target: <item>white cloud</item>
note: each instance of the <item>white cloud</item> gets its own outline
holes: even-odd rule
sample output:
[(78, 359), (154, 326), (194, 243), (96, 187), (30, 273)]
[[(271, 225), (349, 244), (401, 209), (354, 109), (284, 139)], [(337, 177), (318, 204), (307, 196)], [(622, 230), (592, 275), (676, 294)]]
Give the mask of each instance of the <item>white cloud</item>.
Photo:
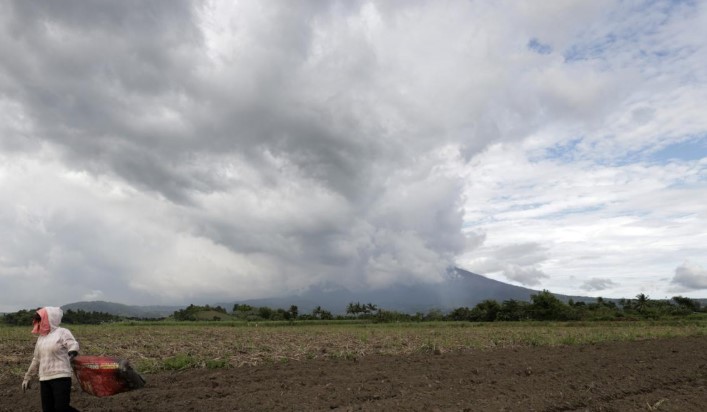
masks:
[(99, 300), (103, 297), (104, 293), (100, 290), (93, 290), (83, 296), (81, 300), (90, 301), (94, 301)]
[(522, 267), (518, 265), (504, 265), (502, 272), (507, 279), (518, 282), (524, 285), (533, 286), (541, 285), (541, 278), (548, 278), (548, 276), (540, 270), (534, 267)]
[(466, 254), (465, 266), (479, 273), (492, 276), (496, 275), (504, 277), (506, 281), (516, 282), (528, 286), (537, 286), (541, 284), (543, 279), (549, 277), (540, 268), (548, 258), (547, 247), (534, 242), (503, 244), (498, 247), (489, 242), (478, 247)]
[(706, 162), (702, 160), (673, 162), (662, 164), (639, 162), (622, 165), (603, 165), (590, 162), (569, 162), (553, 159), (531, 160), (521, 146), (498, 145), (477, 158), (469, 173), (466, 197), (467, 230), (486, 232), (486, 241), (483, 246), (461, 258), (460, 262), (466, 269), (501, 277), (499, 265), (489, 266), (488, 261), (495, 261), (499, 250), (519, 243), (543, 245), (545, 251), (537, 257), (547, 258), (533, 262), (549, 277), (540, 281), (542, 286), (558, 292), (577, 294), (583, 291), (583, 282), (594, 277), (614, 279), (615, 284), (605, 290), (607, 294), (618, 297), (635, 295), (637, 290), (646, 290), (656, 296), (667, 295), (669, 286), (662, 279), (673, 270), (675, 261), (702, 254), (699, 246), (705, 239), (707, 208), (701, 200), (707, 193), (704, 177)]
[(581, 287), (583, 290), (590, 291), (600, 291), (608, 289), (617, 286), (616, 282), (612, 281), (611, 279), (605, 278), (591, 278), (583, 283)]
[[(250, 297), (282, 293), (325, 282), (360, 288), (412, 282), (435, 282), (451, 264), (523, 284), (574, 293), (593, 278), (616, 280), (605, 292), (633, 296), (638, 288), (656, 296), (666, 288), (660, 281), (680, 262), (700, 254), (707, 227), (706, 192), (706, 157), (666, 161), (659, 154), (674, 143), (705, 139), (707, 121), (701, 110), (707, 95), (706, 7), (690, 3), (547, 2), (542, 4), (428, 1), (408, 3), (359, 2), (279, 4), (170, 1), (153, 3), (149, 12), (130, 4), (75, 6), (58, 1), (36, 6), (17, 1), (0, 4), (0, 170), (0, 220), (6, 234), (0, 241), (0, 288), (6, 308), (64, 303), (103, 291), (103, 298), (128, 303)], [(528, 46), (533, 38), (546, 47), (539, 53)]]

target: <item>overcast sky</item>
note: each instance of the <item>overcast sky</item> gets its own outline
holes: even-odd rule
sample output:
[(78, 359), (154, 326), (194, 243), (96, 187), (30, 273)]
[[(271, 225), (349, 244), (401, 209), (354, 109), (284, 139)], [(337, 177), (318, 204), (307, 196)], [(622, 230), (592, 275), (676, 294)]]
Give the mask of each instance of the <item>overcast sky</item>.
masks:
[(90, 299), (136, 304), (186, 304), (271, 296), (319, 286), (359, 289), (444, 280), (446, 267), (456, 266), (505, 282), (567, 294), (613, 297), (707, 296), (707, 2), (701, 1), (227, 1), (0, 1), (0, 312)]

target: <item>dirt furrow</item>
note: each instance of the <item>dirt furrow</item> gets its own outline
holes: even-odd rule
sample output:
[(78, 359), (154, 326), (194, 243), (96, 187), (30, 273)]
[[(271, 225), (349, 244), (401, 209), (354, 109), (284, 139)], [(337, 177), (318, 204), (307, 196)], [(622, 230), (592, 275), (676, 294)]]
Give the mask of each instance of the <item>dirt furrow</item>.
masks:
[[(106, 398), (95, 398), (76, 391), (73, 405), (83, 411), (261, 411), (529, 411), (707, 411), (707, 337), (698, 337), (557, 347), (530, 347), (484, 351), (447, 352), (398, 356), (370, 356), (353, 359), (319, 359), (226, 369), (195, 370), (147, 375), (148, 385), (141, 390)], [(0, 382), (0, 412), (39, 411), (39, 394), (36, 389), (24, 394), (20, 391), (20, 383), (3, 378)]]

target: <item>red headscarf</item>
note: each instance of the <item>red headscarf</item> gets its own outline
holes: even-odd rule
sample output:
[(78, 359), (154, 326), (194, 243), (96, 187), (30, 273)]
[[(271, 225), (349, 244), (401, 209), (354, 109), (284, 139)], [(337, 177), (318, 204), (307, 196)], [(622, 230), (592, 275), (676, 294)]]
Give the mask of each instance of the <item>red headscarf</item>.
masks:
[(37, 314), (41, 317), (41, 321), (33, 321), (33, 325), (32, 334), (38, 334), (44, 336), (48, 335), (51, 331), (51, 327), (49, 321), (47, 312), (45, 308), (40, 308), (42, 309), (37, 310)]

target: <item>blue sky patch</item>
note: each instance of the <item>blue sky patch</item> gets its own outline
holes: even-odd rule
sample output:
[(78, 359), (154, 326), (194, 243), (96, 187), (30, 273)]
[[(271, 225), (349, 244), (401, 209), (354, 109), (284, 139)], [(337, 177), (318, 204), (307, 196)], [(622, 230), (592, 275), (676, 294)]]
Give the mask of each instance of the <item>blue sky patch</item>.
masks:
[(551, 220), (559, 220), (570, 215), (579, 214), (587, 214), (603, 210), (606, 206), (603, 204), (596, 204), (596, 205), (580, 207), (569, 208), (559, 211), (547, 214), (541, 217), (542, 219)]
[(545, 43), (541, 43), (537, 38), (532, 38), (527, 45), (528, 49), (536, 52), (536, 53), (544, 55), (552, 53), (553, 49), (550, 45)]
[(570, 162), (575, 160), (575, 155), (578, 145), (582, 142), (583, 138), (580, 137), (561, 142), (545, 150), (545, 158), (552, 160), (560, 160), (566, 162)]
[(598, 59), (603, 58), (607, 50), (614, 46), (618, 40), (617, 35), (613, 33), (610, 33), (602, 37), (583, 44), (576, 44), (567, 49), (564, 54), (565, 62), (569, 62), (585, 60)]
[(653, 153), (649, 159), (662, 163), (678, 160), (679, 161), (689, 161), (698, 160), (707, 157), (707, 134), (699, 137), (675, 143), (667, 146)]

